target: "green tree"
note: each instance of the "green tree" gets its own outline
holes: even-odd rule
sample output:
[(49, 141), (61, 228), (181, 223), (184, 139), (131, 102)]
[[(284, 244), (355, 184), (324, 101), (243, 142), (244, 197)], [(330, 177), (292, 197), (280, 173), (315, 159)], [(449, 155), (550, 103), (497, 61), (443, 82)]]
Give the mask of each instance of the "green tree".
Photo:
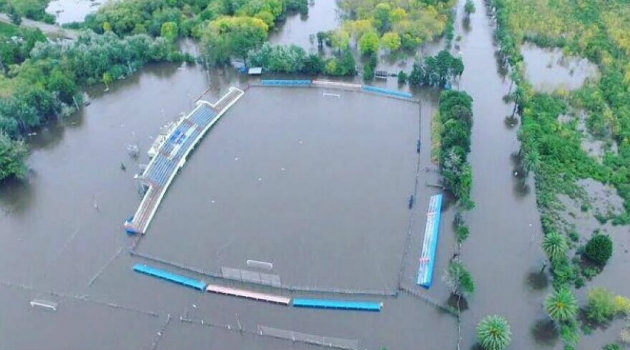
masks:
[(472, 0), (466, 0), (465, 7), (464, 5), (464, 10), (466, 14), (466, 18), (470, 18), (470, 15), (476, 11), (476, 9), (475, 5)]
[(107, 89), (109, 89), (109, 83), (110, 85), (113, 81), (113, 77), (111, 73), (109, 72), (104, 72), (102, 77), (102, 81), (106, 86)]
[(407, 81), (408, 77), (406, 73), (405, 72), (401, 70), (398, 74), (398, 83), (401, 84), (405, 84)]
[(369, 55), (377, 53), (379, 45), (379, 40), (377, 32), (368, 32), (363, 34), (359, 40), (359, 44), (360, 50), (362, 55)]
[(601, 323), (609, 320), (619, 311), (615, 304), (615, 296), (606, 289), (602, 287), (594, 288), (588, 292), (588, 303), (586, 309), (587, 318), (595, 322)]
[(350, 41), (350, 37), (348, 33), (346, 31), (342, 30), (337, 30), (332, 32), (330, 36), (331, 46), (338, 51), (336, 53), (340, 53), (345, 50), (348, 49)]
[(545, 299), (545, 309), (549, 316), (554, 320), (560, 322), (564, 322), (574, 320), (577, 314), (578, 308), (576, 297), (574, 295), (567, 287), (562, 287), (557, 289)]
[(394, 32), (388, 32), (384, 34), (383, 35), (381, 39), (382, 45), (388, 49), (393, 52), (394, 51), (398, 50), (401, 46), (401, 39), (398, 33)]
[(0, 132), (0, 181), (13, 176), (18, 178), (22, 178), (26, 176), (27, 170), (26, 166), (24, 162), (27, 155), (27, 149), (23, 141), (12, 141), (5, 133)]
[(613, 245), (612, 241), (608, 235), (596, 234), (587, 242), (584, 253), (587, 258), (592, 261), (596, 263), (601, 265), (605, 265), (612, 254), (613, 249)]
[(177, 23), (173, 22), (166, 22), (162, 24), (160, 32), (160, 36), (164, 37), (165, 38), (170, 42), (174, 42), (177, 38), (179, 34), (178, 33), (178, 28)]
[(104, 32), (110, 32), (112, 31), (112, 27), (110, 23), (111, 22), (106, 21), (104, 22), (103, 23), (102, 28)]
[(20, 15), (12, 4), (11, 5), (10, 3), (6, 5), (6, 11), (12, 23), (18, 26), (22, 23), (22, 19)]
[(556, 260), (566, 256), (569, 247), (564, 236), (554, 231), (553, 231), (546, 234), (543, 240), (542, 246), (544, 251), (551, 260)]
[(511, 342), (511, 332), (510, 325), (504, 317), (497, 315), (490, 315), (483, 318), (479, 323), (477, 327), (477, 338), (480, 345), (487, 350), (504, 350)]
[(461, 262), (451, 261), (448, 266), (444, 274), (443, 279), (446, 285), (450, 288), (452, 293), (459, 296), (466, 297), (472, 295), (475, 290), (475, 284), (471, 274), (470, 273)]
[(257, 48), (266, 40), (267, 36), (268, 26), (260, 19), (248, 17), (223, 17), (211, 22), (206, 26), (202, 34), (202, 47), (206, 57), (213, 64), (227, 62), (232, 57), (246, 58), (248, 51)]
[(373, 14), (376, 26), (380, 33), (388, 31), (391, 27), (390, 22), (390, 16), (391, 6), (385, 2), (381, 2), (376, 5), (374, 9)]

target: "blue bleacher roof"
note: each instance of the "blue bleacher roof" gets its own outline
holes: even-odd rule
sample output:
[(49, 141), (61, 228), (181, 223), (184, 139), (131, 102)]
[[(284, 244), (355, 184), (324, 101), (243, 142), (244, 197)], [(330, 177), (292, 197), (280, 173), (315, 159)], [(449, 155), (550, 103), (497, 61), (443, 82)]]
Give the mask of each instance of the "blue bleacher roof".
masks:
[(147, 265), (141, 264), (136, 264), (132, 267), (134, 271), (146, 274), (151, 276), (160, 278), (165, 280), (183, 285), (189, 287), (205, 291), (206, 284), (202, 281), (171, 273), (167, 271), (155, 268)]
[(305, 307), (314, 308), (333, 309), (352, 310), (369, 311), (380, 311), (382, 307), (383, 303), (368, 302), (346, 301), (333, 300), (319, 299), (309, 299), (293, 298), (293, 307)]

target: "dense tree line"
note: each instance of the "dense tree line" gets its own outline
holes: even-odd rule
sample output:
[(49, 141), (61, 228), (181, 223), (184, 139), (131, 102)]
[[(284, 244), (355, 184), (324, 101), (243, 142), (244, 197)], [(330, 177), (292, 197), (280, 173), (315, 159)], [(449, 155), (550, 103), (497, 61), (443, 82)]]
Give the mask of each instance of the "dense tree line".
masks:
[(46, 9), (50, 0), (0, 0), (0, 12), (11, 14), (14, 14), (21, 17), (26, 17), (31, 19), (48, 23), (54, 23), (56, 18), (52, 15), (45, 12)]
[(413, 86), (426, 86), (445, 87), (455, 79), (460, 77), (464, 70), (464, 66), (461, 58), (452, 56), (448, 51), (442, 50), (435, 56), (426, 57), (423, 61), (414, 63), (412, 70), (408, 77), (409, 84)]
[(23, 144), (17, 140), (26, 133), (52, 118), (68, 113), (77, 105), (81, 103), (81, 88), (87, 85), (121, 78), (133, 73), (147, 63), (163, 61), (180, 61), (188, 57), (181, 54), (173, 45), (163, 38), (154, 39), (146, 35), (135, 35), (121, 39), (113, 33), (99, 35), (92, 33), (84, 33), (75, 41), (71, 43), (36, 41), (30, 53), (21, 64), (12, 64), (0, 78), (1, 93), (0, 98), (0, 171), (0, 180), (13, 175), (24, 175), (22, 161), (24, 155)]
[(308, 0), (125, 0), (127, 1), (110, 2), (103, 6), (95, 14), (87, 15), (85, 25), (98, 33), (110, 31), (122, 36), (137, 34), (148, 34), (152, 36), (166, 36), (171, 40), (180, 37), (192, 37), (201, 40), (203, 52), (208, 62), (214, 64), (226, 63), (231, 58), (245, 58), (249, 50), (257, 48), (266, 40), (269, 31), (290, 12), (299, 12), (305, 15), (308, 11)]
[(472, 184), (472, 170), (467, 160), (468, 153), (470, 152), (471, 132), (473, 120), (472, 105), (472, 98), (464, 92), (447, 90), (442, 92), (439, 102), (439, 115), (441, 127), (440, 140), (440, 165), (445, 187), (449, 189), (456, 197), (463, 208), (472, 208), (474, 204), (470, 197), (470, 192)]
[(324, 74), (334, 76), (350, 76), (356, 74), (356, 62), (351, 52), (347, 49), (326, 59), (316, 54), (307, 54), (305, 50), (300, 47), (293, 45), (285, 46), (279, 45), (275, 46), (265, 42), (260, 49), (250, 50), (247, 61), (250, 66), (261, 66), (266, 72), (289, 73), (299, 73), (311, 75)]
[(400, 49), (413, 50), (423, 43), (430, 41), (444, 34), (452, 8), (456, 1), (448, 0), (429, 0), (407, 1), (384, 0), (378, 1), (340, 0), (339, 6), (344, 12), (347, 18), (341, 28), (336, 31), (347, 36), (358, 42), (362, 51), (376, 51), (381, 47), (390, 51), (396, 51)]

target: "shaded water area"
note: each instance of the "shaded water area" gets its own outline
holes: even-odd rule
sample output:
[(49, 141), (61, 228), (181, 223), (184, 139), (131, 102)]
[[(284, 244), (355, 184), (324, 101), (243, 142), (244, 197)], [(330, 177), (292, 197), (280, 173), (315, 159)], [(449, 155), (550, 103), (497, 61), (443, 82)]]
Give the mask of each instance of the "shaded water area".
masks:
[(574, 57), (568, 57), (564, 55), (561, 49), (544, 49), (532, 44), (525, 44), (520, 48), (524, 59), (526, 77), (533, 85), (537, 90), (549, 92), (559, 89), (572, 90), (579, 88), (587, 78), (595, 77), (597, 73), (597, 66), (584, 58)]

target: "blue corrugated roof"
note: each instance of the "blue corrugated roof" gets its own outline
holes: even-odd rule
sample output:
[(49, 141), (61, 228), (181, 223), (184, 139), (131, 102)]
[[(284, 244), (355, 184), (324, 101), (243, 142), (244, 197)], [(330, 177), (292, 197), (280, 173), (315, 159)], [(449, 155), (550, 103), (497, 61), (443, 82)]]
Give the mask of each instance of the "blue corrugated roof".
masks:
[(382, 303), (369, 302), (345, 301), (334, 300), (316, 299), (306, 299), (295, 298), (293, 301), (293, 306), (298, 307), (322, 308), (327, 309), (339, 309), (352, 310), (375, 311), (380, 311), (382, 307)]
[(132, 267), (134, 271), (146, 274), (152, 276), (160, 278), (183, 285), (189, 287), (205, 291), (206, 284), (202, 281), (171, 273), (170, 272), (155, 268), (142, 264), (136, 264)]
[(364, 91), (383, 94), (388, 95), (399, 97), (408, 98), (412, 98), (412, 96), (410, 93), (394, 90), (376, 87), (372, 86), (365, 85), (362, 87)]
[(422, 250), (420, 258), (420, 264), (418, 270), (417, 284), (429, 289), (432, 284), (432, 279), (437, 249), (437, 245), (439, 237), (439, 229), (441, 213), (442, 193), (431, 197), (428, 211)]

